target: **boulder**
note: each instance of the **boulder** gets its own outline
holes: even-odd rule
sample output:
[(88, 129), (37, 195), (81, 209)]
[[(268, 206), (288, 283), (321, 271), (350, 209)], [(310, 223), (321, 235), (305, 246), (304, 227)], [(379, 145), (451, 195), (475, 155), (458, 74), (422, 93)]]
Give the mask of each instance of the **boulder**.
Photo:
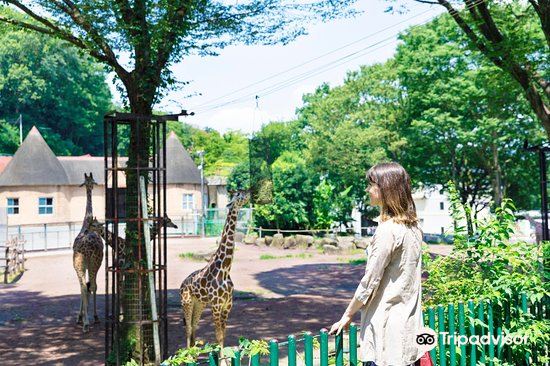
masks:
[(250, 234), (245, 236), (242, 242), (245, 244), (249, 245), (253, 245), (256, 244), (257, 236), (257, 234)]
[(322, 245), (324, 246), (328, 245), (336, 247), (338, 246), (338, 240), (334, 238), (328, 237), (324, 237), (321, 242)]
[(310, 235), (302, 235), (298, 234), (300, 235), (296, 235), (296, 245), (301, 248), (307, 248), (313, 245), (314, 239), (314, 237)]
[(235, 242), (240, 242), (242, 243), (244, 239), (245, 235), (244, 233), (237, 231), (236, 233), (235, 231), (234, 238)]
[(271, 246), (278, 248), (282, 248), (284, 244), (285, 238), (284, 240), (283, 234), (278, 233), (273, 236), (273, 240), (272, 241)]
[(273, 240), (273, 236), (267, 236), (267, 235), (264, 237), (265, 241), (265, 245), (270, 246), (272, 244)]
[(284, 239), (283, 249), (291, 249), (296, 247), (297, 245), (296, 237), (290, 236)]
[(356, 249), (366, 249), (370, 243), (370, 239), (366, 238), (358, 238), (354, 239), (353, 243)]
[(256, 245), (262, 246), (266, 246), (266, 239), (264, 238), (257, 238), (256, 241)]
[(323, 250), (324, 254), (340, 254), (342, 251), (342, 249), (338, 247), (331, 245), (325, 245), (327, 244), (323, 245)]
[(343, 249), (346, 250), (350, 250), (355, 248), (354, 239), (354, 237), (350, 236), (344, 236), (338, 238), (338, 246)]

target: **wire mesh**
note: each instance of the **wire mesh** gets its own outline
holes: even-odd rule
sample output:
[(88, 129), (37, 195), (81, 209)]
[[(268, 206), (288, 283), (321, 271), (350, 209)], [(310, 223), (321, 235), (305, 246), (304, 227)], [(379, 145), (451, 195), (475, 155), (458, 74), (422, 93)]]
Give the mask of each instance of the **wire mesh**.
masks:
[[(105, 252), (106, 272), (106, 318), (105, 351), (106, 364), (123, 365), (130, 357), (141, 364), (158, 363), (167, 356), (167, 289), (166, 266), (166, 177), (166, 120), (178, 116), (144, 116), (122, 113), (115, 113), (104, 118), (106, 207), (104, 236), (109, 249)], [(140, 177), (144, 178), (140, 185)]]

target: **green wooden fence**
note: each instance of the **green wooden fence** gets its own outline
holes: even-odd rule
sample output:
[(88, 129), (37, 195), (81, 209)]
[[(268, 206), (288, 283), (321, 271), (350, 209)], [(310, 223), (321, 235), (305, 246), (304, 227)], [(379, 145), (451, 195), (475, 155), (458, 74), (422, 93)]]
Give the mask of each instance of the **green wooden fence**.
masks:
[[(504, 301), (499, 305), (494, 301), (484, 300), (476, 302), (470, 300), (465, 304), (461, 302), (456, 307), (452, 304), (428, 307), (424, 313), (424, 324), (438, 333), (438, 345), (429, 352), (435, 365), (446, 366), (496, 365), (495, 359), (518, 366), (547, 365), (541, 361), (541, 356), (549, 357), (548, 345), (540, 344), (530, 346), (526, 353), (524, 347), (522, 353), (513, 350), (512, 345), (505, 344), (501, 336), (496, 343), (492, 337), (487, 345), (480, 345), (458, 342), (465, 337), (487, 335), (496, 337), (503, 334), (503, 329), (509, 327), (512, 319), (519, 319), (522, 313), (535, 319), (550, 319), (550, 302), (548, 297), (529, 303), (527, 294), (523, 293), (517, 297)], [(317, 335), (306, 333), (297, 339), (294, 335), (289, 335), (283, 343), (273, 339), (269, 343), (269, 354), (264, 356), (258, 354), (248, 357), (250, 366), (268, 365), (273, 366), (281, 366), (281, 356), (286, 356), (288, 366), (330, 366), (358, 365), (357, 349), (358, 345), (357, 337), (358, 327), (352, 323), (346, 338), (341, 334), (334, 337), (334, 343), (329, 343), (329, 336), (325, 328)], [(207, 363), (211, 366), (219, 366), (218, 354), (214, 352), (209, 355), (209, 359), (187, 365), (194, 366)], [(241, 366), (244, 358), (239, 351), (230, 360), (232, 366)], [(444, 341), (444, 332), (449, 334), (446, 345)], [(453, 343), (456, 338), (458, 345), (451, 347), (449, 343)]]

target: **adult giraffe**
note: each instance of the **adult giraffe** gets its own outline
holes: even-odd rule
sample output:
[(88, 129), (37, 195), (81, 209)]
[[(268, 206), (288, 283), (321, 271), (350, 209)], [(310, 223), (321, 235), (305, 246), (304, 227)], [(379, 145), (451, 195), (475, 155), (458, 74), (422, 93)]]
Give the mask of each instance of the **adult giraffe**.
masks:
[(236, 191), (228, 205), (228, 212), (218, 249), (212, 256), (205, 267), (190, 274), (182, 283), (180, 287), (180, 293), (186, 328), (187, 348), (195, 345), (195, 335), (197, 326), (205, 306), (211, 305), (213, 317), (215, 327), (216, 339), (222, 350), (224, 341), (227, 318), (232, 307), (233, 293), (233, 284), (230, 277), (230, 272), (234, 250), (234, 237), (239, 209), (248, 202), (250, 196), (247, 191)]

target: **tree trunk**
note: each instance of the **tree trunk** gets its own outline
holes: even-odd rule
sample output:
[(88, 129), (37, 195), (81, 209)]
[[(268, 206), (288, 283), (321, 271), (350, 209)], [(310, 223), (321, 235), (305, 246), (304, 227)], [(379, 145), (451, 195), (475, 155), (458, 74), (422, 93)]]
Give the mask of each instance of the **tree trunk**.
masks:
[(495, 209), (501, 205), (503, 197), (502, 186), (502, 174), (498, 156), (498, 151), (497, 144), (493, 142), (497, 140), (496, 139), (496, 135), (497, 134), (493, 133), (493, 141), (491, 144), (492, 156), (493, 177), (492, 181), (493, 189), (493, 200), (494, 200), (493, 204)]
[[(121, 300), (125, 311), (121, 334), (121, 348), (119, 352), (122, 363), (134, 359), (139, 363), (148, 364), (154, 362), (153, 329), (151, 324), (142, 324), (140, 330), (139, 320), (151, 320), (149, 291), (154, 290), (149, 288), (147, 276), (130, 272), (123, 277), (123, 296)], [(147, 167), (150, 156), (150, 120), (143, 119), (130, 123), (130, 143), (127, 149), (128, 162), (126, 166), (131, 168), (140, 167)], [(140, 222), (128, 221), (126, 227), (126, 255), (132, 269), (145, 269), (145, 243), (143, 234), (144, 230)], [(140, 193), (139, 184), (141, 176), (145, 177), (146, 185), (148, 181), (148, 175), (146, 171), (139, 173), (135, 170), (131, 169), (126, 172), (126, 217), (131, 219), (140, 217), (139, 197)], [(147, 94), (138, 90), (135, 82), (126, 86), (132, 114), (149, 117), (152, 113), (152, 99), (146, 100), (139, 97)]]

